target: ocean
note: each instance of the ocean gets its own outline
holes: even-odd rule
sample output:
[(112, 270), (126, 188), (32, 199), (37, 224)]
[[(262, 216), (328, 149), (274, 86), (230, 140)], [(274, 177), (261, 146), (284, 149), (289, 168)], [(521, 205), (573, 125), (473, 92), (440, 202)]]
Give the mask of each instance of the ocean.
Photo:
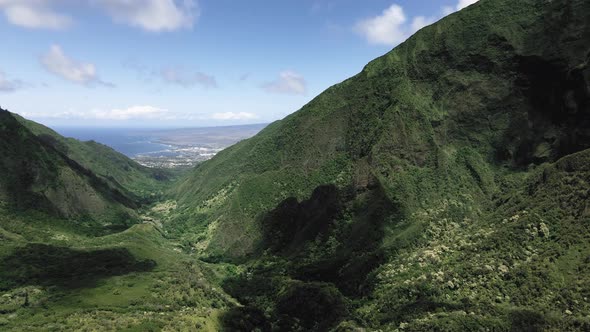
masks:
[(69, 127), (54, 127), (53, 129), (63, 136), (77, 139), (83, 141), (88, 141), (92, 140), (106, 145), (148, 167), (165, 167), (192, 166), (199, 162), (212, 158), (218, 152), (229, 146), (254, 135), (264, 128), (266, 124), (200, 128), (158, 129), (91, 128)]
[(88, 141), (92, 140), (106, 145), (131, 158), (141, 155), (162, 154), (168, 154), (172, 152), (174, 146), (158, 143), (158, 137), (151, 135), (144, 130), (134, 129), (124, 129), (118, 128), (114, 129), (108, 128), (76, 128), (54, 127), (53, 129), (63, 136), (77, 139), (83, 141)]

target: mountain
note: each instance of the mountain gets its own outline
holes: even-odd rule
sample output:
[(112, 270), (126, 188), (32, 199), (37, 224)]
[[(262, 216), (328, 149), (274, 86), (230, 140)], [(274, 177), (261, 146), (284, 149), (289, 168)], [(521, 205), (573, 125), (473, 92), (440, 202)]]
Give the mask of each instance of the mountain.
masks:
[(149, 199), (155, 194), (148, 189), (159, 189), (166, 180), (170, 180), (172, 175), (164, 170), (145, 167), (107, 146), (93, 141), (83, 142), (73, 138), (65, 138), (51, 129), (31, 121), (27, 120), (16, 114), (12, 114), (17, 120), (39, 138), (69, 158), (74, 160), (101, 178), (111, 186), (121, 191), (129, 191), (129, 195), (135, 196), (139, 199)]
[(344, 331), (360, 328), (407, 331), (587, 329), (590, 281), (583, 273), (590, 268), (588, 187), (590, 144), (590, 2), (582, 0), (483, 0), (422, 30), (390, 52), (368, 64), (359, 74), (330, 88), (294, 114), (265, 128), (262, 132), (219, 153), (215, 158), (196, 167), (173, 191), (179, 206), (164, 225), (171, 232), (176, 232), (187, 249), (200, 253), (209, 262), (232, 262), (244, 266), (244, 272), (227, 279), (223, 288), (245, 306), (227, 314), (228, 329), (328, 330), (334, 328)]
[(66, 139), (49, 129), (4, 110), (0, 110), (0, 121), (1, 131), (0, 150), (3, 157), (0, 163), (0, 196), (7, 205), (20, 211), (37, 210), (61, 217), (83, 219), (87, 217), (105, 222), (115, 221), (124, 223), (137, 218), (136, 210), (140, 205), (143, 198), (129, 188), (147, 188), (158, 189), (157, 180), (164, 180), (157, 171), (145, 168), (107, 147), (93, 142), (84, 143), (71, 139)]
[(164, 214), (170, 207), (166, 202), (154, 203), (173, 182), (167, 173), (143, 167), (105, 146), (92, 142), (82, 142), (62, 137), (49, 129), (4, 110), (0, 110), (0, 242), (0, 331), (11, 331), (134, 330), (138, 331), (181, 330), (217, 331), (220, 327), (218, 317), (222, 312), (235, 305), (235, 301), (220, 289), (220, 276), (227, 274), (225, 266), (211, 266), (180, 250), (177, 243), (166, 234), (155, 214)]
[[(392, 199), (409, 209), (425, 205), (430, 200), (460, 193), (466, 188), (480, 196), (494, 189), (493, 176), (499, 172), (517, 172), (586, 148), (590, 143), (587, 108), (588, 52), (587, 4), (580, 1), (522, 1), (515, 5), (496, 0), (487, 0), (422, 30), (391, 52), (367, 65), (360, 74), (329, 89), (293, 115), (271, 125), (260, 134), (222, 152), (213, 160), (198, 167), (178, 190), (179, 201), (195, 215), (206, 213), (208, 221), (224, 222), (224, 233), (234, 224), (240, 228), (253, 223), (257, 216), (289, 197), (306, 198), (319, 185), (330, 183), (353, 186), (360, 190), (374, 179), (386, 188)], [(251, 237), (233, 237), (228, 243), (220, 239), (211, 245), (231, 255), (239, 255), (252, 250)], [(212, 209), (190, 203), (203, 201), (222, 207)]]

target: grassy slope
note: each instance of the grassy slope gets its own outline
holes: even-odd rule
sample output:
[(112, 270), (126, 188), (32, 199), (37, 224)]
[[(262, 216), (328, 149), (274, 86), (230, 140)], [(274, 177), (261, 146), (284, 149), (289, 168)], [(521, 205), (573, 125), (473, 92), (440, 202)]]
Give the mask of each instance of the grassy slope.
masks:
[[(584, 273), (590, 252), (585, 244), (588, 235), (587, 174), (584, 163), (590, 146), (589, 65), (590, 6), (586, 1), (485, 0), (422, 30), (391, 52), (367, 65), (360, 74), (331, 88), (292, 115), (267, 127), (258, 135), (227, 149), (211, 160), (198, 166), (177, 189), (178, 213), (166, 226), (172, 231), (178, 230), (185, 244), (211, 258), (251, 259), (244, 275), (226, 280), (225, 288), (248, 308), (229, 313), (230, 321), (293, 330), (326, 329), (340, 324), (340, 328), (359, 326), (390, 329), (429, 330), (556, 328), (585, 329), (588, 312)], [(312, 313), (295, 305), (302, 298)], [(567, 286), (566, 280), (577, 279), (578, 286)]]
[(37, 330), (42, 331), (82, 330), (121, 331), (193, 330), (219, 331), (218, 317), (221, 310), (233, 304), (233, 300), (223, 293), (215, 282), (217, 273), (227, 273), (223, 266), (210, 267), (181, 252), (175, 245), (164, 238), (156, 226), (148, 224), (135, 225), (124, 232), (101, 237), (88, 236), (77, 226), (39, 214), (21, 215), (2, 210), (0, 214), (0, 296), (0, 329), (7, 331)]

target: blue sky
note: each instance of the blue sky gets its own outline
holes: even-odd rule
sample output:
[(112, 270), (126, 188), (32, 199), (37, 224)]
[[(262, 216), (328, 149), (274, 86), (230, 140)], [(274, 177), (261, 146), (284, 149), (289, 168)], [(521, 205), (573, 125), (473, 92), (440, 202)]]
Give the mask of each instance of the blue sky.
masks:
[(367, 62), (387, 52), (418, 29), (470, 4), (477, 0), (400, 0), (394, 1), (320, 0), (51, 0), (0, 0), (0, 38), (3, 42), (0, 70), (0, 106), (42, 123), (53, 126), (186, 127), (272, 122), (294, 112), (328, 87), (358, 73)]

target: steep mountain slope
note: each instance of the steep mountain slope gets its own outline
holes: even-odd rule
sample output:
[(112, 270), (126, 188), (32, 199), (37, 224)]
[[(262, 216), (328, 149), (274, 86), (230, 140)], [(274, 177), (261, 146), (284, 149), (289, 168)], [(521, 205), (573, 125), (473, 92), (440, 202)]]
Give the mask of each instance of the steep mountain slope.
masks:
[[(136, 216), (134, 209), (138, 208), (140, 203), (137, 197), (121, 186), (115, 178), (96, 175), (93, 170), (100, 168), (104, 163), (85, 163), (71, 157), (81, 156), (83, 152), (66, 153), (82, 143), (75, 142), (64, 143), (64, 139), (55, 134), (51, 136), (36, 135), (12, 114), (0, 109), (0, 152), (2, 156), (0, 163), (0, 196), (4, 202), (20, 211), (37, 210), (68, 218), (88, 217), (106, 222), (111, 220), (120, 223), (125, 223)], [(108, 166), (110, 170), (117, 170), (118, 175), (126, 171), (120, 164), (113, 163)], [(101, 149), (95, 149), (92, 153), (88, 153), (86, 158), (101, 154)], [(118, 157), (113, 151), (109, 151), (102, 158)], [(35, 125), (38, 130), (50, 130), (39, 125)], [(132, 161), (127, 161), (128, 165), (133, 165)]]
[[(167, 223), (168, 230), (182, 230), (183, 242), (210, 260), (229, 259), (247, 264), (246, 271), (227, 280), (225, 289), (247, 306), (228, 314), (228, 326), (237, 330), (253, 326), (283, 330), (325, 330), (338, 326), (344, 330), (357, 326), (392, 330), (539, 329), (566, 326), (572, 329), (588, 328), (587, 279), (581, 275), (588, 267), (588, 175), (586, 165), (590, 140), (590, 2), (582, 0), (485, 0), (422, 30), (389, 53), (367, 65), (360, 74), (327, 90), (299, 111), (267, 127), (259, 135), (228, 148), (213, 159), (198, 166), (177, 188), (178, 214)], [(577, 280), (577, 286), (568, 286), (567, 281)]]
[(71, 138), (65, 138), (49, 128), (23, 118), (17, 114), (13, 114), (14, 117), (34, 134), (46, 143), (52, 145), (54, 148), (91, 171), (115, 188), (121, 191), (127, 191), (141, 199), (149, 199), (153, 192), (160, 189), (172, 175), (164, 170), (148, 168), (141, 165), (109, 147), (93, 141), (84, 142)]
[(228, 239), (214, 239), (210, 246), (231, 255), (245, 254), (236, 247), (252, 250), (252, 236), (236, 237), (231, 231), (236, 225), (239, 235), (261, 215), (288, 197), (306, 198), (319, 185), (332, 183), (361, 190), (372, 181), (380, 182), (392, 200), (409, 209), (420, 207), (430, 200), (466, 192), (487, 199), (495, 188), (495, 174), (514, 172), (555, 159), (590, 146), (588, 103), (588, 74), (590, 29), (587, 24), (590, 13), (585, 1), (519, 1), (485, 0), (478, 4), (422, 30), (391, 52), (367, 65), (359, 75), (329, 89), (293, 115), (271, 125), (261, 133), (224, 151), (211, 161), (199, 166), (178, 189), (179, 200), (193, 218), (203, 213), (207, 222), (218, 221), (230, 235)]

